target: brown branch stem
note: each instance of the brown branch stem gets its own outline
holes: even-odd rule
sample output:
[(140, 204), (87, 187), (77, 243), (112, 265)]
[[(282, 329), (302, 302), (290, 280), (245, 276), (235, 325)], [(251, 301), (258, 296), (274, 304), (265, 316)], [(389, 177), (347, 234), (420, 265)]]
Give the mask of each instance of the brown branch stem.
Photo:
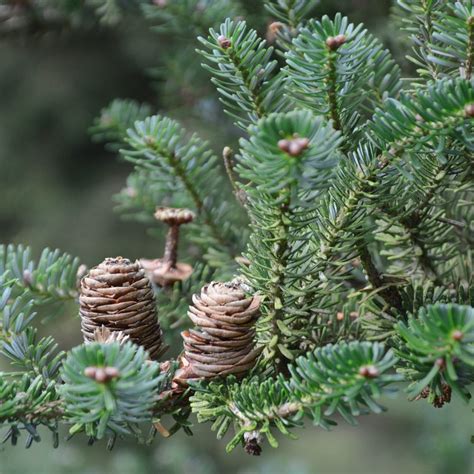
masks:
[(179, 237), (179, 225), (170, 225), (166, 238), (164, 253), (163, 258), (163, 263), (168, 264), (172, 268), (176, 268), (178, 247)]
[(364, 269), (367, 275), (369, 281), (374, 288), (375, 289), (379, 289), (379, 293), (387, 303), (401, 312), (403, 311), (403, 306), (401, 298), (397, 288), (385, 281), (383, 277), (379, 272), (374, 263), (371, 255), (366, 245), (360, 244), (358, 248), (358, 252)]
[(467, 56), (465, 68), (465, 76), (467, 80), (471, 80), (474, 64), (474, 16), (470, 16), (468, 19), (468, 35)]

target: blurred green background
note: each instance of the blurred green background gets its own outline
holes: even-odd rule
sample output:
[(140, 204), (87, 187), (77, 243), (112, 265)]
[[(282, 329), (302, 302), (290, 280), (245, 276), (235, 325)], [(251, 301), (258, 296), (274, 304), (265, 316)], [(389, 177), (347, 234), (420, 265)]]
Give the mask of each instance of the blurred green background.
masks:
[[(237, 139), (237, 132), (222, 115), (205, 73), (196, 74), (192, 64), (185, 69), (178, 46), (194, 39), (152, 32), (141, 18), (134, 17), (110, 27), (91, 22), (62, 32), (20, 33), (0, 37), (0, 241), (30, 244), (38, 254), (43, 247), (57, 247), (81, 258), (89, 266), (108, 256), (122, 255), (132, 258), (158, 255), (161, 244), (149, 235), (141, 224), (121, 220), (113, 211), (113, 195), (122, 188), (131, 167), (89, 140), (88, 129), (101, 109), (117, 96), (151, 102), (156, 110), (180, 119), (188, 129), (192, 129), (211, 139), (216, 152)], [(0, 446), (0, 474), (15, 473), (198, 473), (368, 473), (468, 474), (474, 472), (474, 459), (470, 436), (474, 431), (471, 409), (457, 400), (439, 411), (422, 402), (407, 402), (402, 392), (397, 399), (385, 401), (389, 414), (361, 418), (359, 428), (350, 427), (343, 423), (329, 434), (309, 426), (299, 433), (299, 441), (282, 440), (277, 451), (267, 447), (260, 458), (251, 458), (237, 448), (230, 456), (224, 452), (225, 441), (216, 441), (208, 426), (197, 427), (193, 439), (179, 433), (171, 439), (157, 439), (151, 447), (119, 440), (112, 454), (107, 452), (103, 442), (89, 448), (84, 437), (62, 442), (54, 451), (45, 432), (42, 443), (26, 451), (22, 446)], [(378, 0), (323, 1), (317, 12), (333, 13), (340, 9), (356, 21), (363, 21), (392, 48), (398, 59), (403, 57), (397, 45), (399, 33), (388, 24), (390, 2)], [(53, 331), (65, 349), (80, 342), (79, 320), (72, 314), (55, 319)], [(246, 1), (254, 25), (264, 34), (268, 19), (263, 14), (260, 1)]]

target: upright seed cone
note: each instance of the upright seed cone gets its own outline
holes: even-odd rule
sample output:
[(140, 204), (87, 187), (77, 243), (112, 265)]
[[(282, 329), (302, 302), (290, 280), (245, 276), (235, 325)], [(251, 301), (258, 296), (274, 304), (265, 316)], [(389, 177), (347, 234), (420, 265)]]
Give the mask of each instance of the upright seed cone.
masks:
[(235, 282), (227, 283), (212, 282), (202, 288), (201, 295), (193, 295), (193, 305), (189, 307), (188, 315), (198, 328), (181, 333), (184, 340), (184, 353), (181, 358), (181, 368), (174, 380), (178, 383), (184, 384), (187, 379), (198, 378), (212, 378), (231, 374), (238, 375), (243, 375), (253, 367), (260, 352), (254, 345), (255, 321), (259, 312), (260, 300), (259, 296), (247, 297), (239, 284)]
[(158, 319), (153, 291), (149, 280), (138, 263), (121, 257), (107, 259), (84, 276), (81, 281), (80, 305), (81, 329), (86, 342), (92, 342), (97, 339), (97, 331), (107, 329), (121, 338), (126, 337), (148, 350), (151, 358), (156, 359), (163, 351), (162, 334)]

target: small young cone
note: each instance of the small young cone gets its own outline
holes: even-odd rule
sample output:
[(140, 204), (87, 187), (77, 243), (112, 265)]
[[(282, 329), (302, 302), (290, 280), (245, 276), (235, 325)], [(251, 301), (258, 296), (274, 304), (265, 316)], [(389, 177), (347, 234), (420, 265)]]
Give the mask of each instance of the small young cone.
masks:
[(188, 315), (196, 326), (195, 330), (184, 331), (182, 335), (184, 342), (184, 353), (181, 358), (181, 367), (175, 379), (178, 383), (185, 384), (187, 379), (202, 378), (208, 379), (233, 374), (239, 376), (243, 375), (255, 365), (260, 350), (255, 348), (254, 341), (255, 329), (254, 325), (259, 313), (260, 300), (258, 296), (247, 297), (238, 282), (224, 283), (212, 282), (202, 288), (201, 295), (193, 295), (193, 305), (189, 307)]
[(149, 353), (151, 359), (156, 359), (163, 351), (162, 334), (158, 319), (153, 291), (149, 280), (138, 263), (121, 257), (107, 259), (84, 276), (81, 281), (80, 305), (81, 329), (86, 342), (95, 342), (100, 334), (104, 335), (104, 329), (117, 334), (117, 339), (129, 338), (133, 342), (144, 347)]

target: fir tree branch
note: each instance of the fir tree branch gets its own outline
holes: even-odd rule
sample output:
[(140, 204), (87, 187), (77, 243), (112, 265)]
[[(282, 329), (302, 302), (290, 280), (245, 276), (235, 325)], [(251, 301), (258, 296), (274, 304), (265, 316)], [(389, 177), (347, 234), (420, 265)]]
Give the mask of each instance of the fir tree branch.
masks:
[(160, 5), (160, 2), (142, 2), (141, 7), (145, 16), (152, 24), (152, 29), (159, 33), (173, 33), (180, 39), (192, 37), (193, 39), (199, 35), (206, 34), (210, 27), (215, 27), (222, 22), (225, 17), (234, 18), (242, 13), (242, 6), (238, 0), (172, 0)]
[(421, 249), (421, 253), (418, 258), (421, 265), (423, 269), (426, 274), (432, 277), (434, 282), (439, 285), (442, 285), (442, 282), (440, 278), (437, 270), (428, 253), (424, 240), (419, 237), (419, 233), (415, 230), (421, 223), (421, 218), (416, 221), (409, 222), (403, 220), (402, 222), (409, 230), (411, 238), (413, 245)]
[(301, 24), (307, 14), (315, 7), (319, 0), (265, 0), (264, 5), (266, 10), (278, 20), (289, 26), (291, 30), (296, 31)]
[[(433, 40), (433, 12), (436, 12), (436, 2), (429, 0), (421, 0), (421, 4), (423, 9), (424, 27), (425, 36), (424, 39), (424, 45), (420, 47), (426, 48), (427, 55), (432, 54), (431, 44)], [(438, 76), (438, 71), (436, 65), (430, 63), (429, 67), (431, 72), (431, 76), (435, 81)]]
[[(181, 427), (190, 434), (188, 418), (191, 408), (200, 422), (212, 421), (220, 439), (234, 423), (236, 432), (227, 449), (243, 443), (248, 452), (259, 453), (262, 437), (277, 447), (274, 430), (290, 436), (306, 415), (319, 427), (330, 429), (337, 414), (353, 425), (360, 414), (384, 411), (377, 401), (392, 383), (403, 380), (391, 370), (396, 366), (411, 383), (409, 395), (429, 399), (438, 407), (449, 400), (452, 389), (467, 399), (469, 385), (474, 379), (474, 308), (445, 302), (474, 304), (472, 268), (472, 169), (474, 96), (473, 58), (473, 0), (404, 0), (399, 3), (412, 14), (407, 25), (415, 40), (414, 60), (422, 76), (409, 92), (400, 96), (400, 70), (382, 44), (360, 26), (354, 26), (341, 15), (301, 24), (313, 3), (300, 0), (274, 0), (266, 7), (287, 25), (276, 35), (286, 52), (287, 67), (278, 73), (272, 50), (243, 22), (225, 21), (219, 32), (211, 30), (203, 52), (227, 111), (248, 134), (234, 163), (229, 148), (224, 151), (224, 162), (234, 194), (244, 195), (251, 231), (241, 285), (253, 298), (242, 298), (242, 308), (251, 300), (260, 304), (258, 321), (244, 321), (257, 314), (257, 307), (238, 315), (244, 323), (235, 330), (226, 320), (235, 317), (233, 302), (226, 304), (226, 316), (213, 320), (197, 309), (193, 320), (204, 330), (185, 340), (185, 349), (199, 338), (201, 375), (231, 373), (237, 358), (253, 357), (249, 373), (205, 380), (187, 371), (185, 357), (162, 364), (150, 361), (144, 349), (129, 342), (92, 343), (75, 348), (64, 358), (51, 337), (39, 339), (31, 324), (36, 303), (74, 298), (80, 272), (76, 259), (47, 250), (36, 264), (22, 248), (0, 248), (0, 341), (2, 354), (22, 370), (0, 375), (0, 424), (8, 429), (7, 437), (15, 444), (21, 431), (27, 433), (26, 447), (39, 439), (37, 428), (44, 424), (58, 439), (58, 423), (72, 423), (70, 434), (84, 432), (91, 443), (105, 437), (111, 446), (118, 435), (128, 434), (142, 440), (141, 424), (152, 424), (151, 438), (159, 431), (167, 438)], [(195, 209), (200, 221), (192, 230), (191, 240), (199, 245), (213, 273), (198, 262), (190, 279), (156, 293), (164, 330), (183, 325), (190, 298), (205, 282), (233, 271), (228, 259), (240, 253), (242, 227), (229, 223), (241, 209), (227, 205), (222, 195), (221, 170), (207, 143), (186, 133), (176, 122), (159, 116), (143, 118), (144, 108), (123, 101), (99, 127), (98, 134), (119, 145), (126, 124), (139, 117), (128, 130), (126, 158), (137, 166), (120, 201), (125, 210), (139, 209), (143, 219), (164, 199)], [(231, 0), (207, 1), (209, 9), (197, 11), (202, 0), (178, 0), (167, 5), (148, 5), (144, 8), (163, 25), (182, 33), (215, 20)], [(219, 335), (228, 335), (215, 358), (210, 327)], [(201, 295), (208, 308), (221, 301), (206, 288)], [(388, 341), (400, 358), (381, 344), (361, 341), (365, 337)], [(159, 418), (171, 414), (176, 424), (166, 430)], [(181, 372), (196, 378), (174, 377), (178, 364)], [(280, 112), (295, 103), (304, 110)], [(105, 6), (104, 13), (114, 12), (115, 0)], [(175, 249), (167, 248), (168, 260), (175, 260)], [(218, 359), (216, 371), (205, 370)]]
[(283, 56), (285, 52), (292, 48), (292, 41), (298, 34), (305, 23), (305, 19), (311, 12), (320, 0), (265, 0), (264, 5), (265, 9), (271, 14), (273, 19), (278, 20), (273, 22), (268, 26), (267, 35), (269, 41), (274, 40), (278, 48), (277, 54)]
[(466, 224), (467, 223), (458, 221), (444, 217), (437, 217), (436, 219), (441, 222), (449, 224), (460, 229), (462, 229), (466, 228)]
[(445, 189), (448, 184), (446, 177), (449, 173), (449, 169), (454, 165), (448, 161), (443, 165), (437, 167), (435, 172), (433, 181), (428, 185), (424, 184), (423, 188), (427, 190), (421, 202), (416, 204), (413, 210), (410, 210), (408, 214), (403, 208), (400, 213), (400, 208), (393, 203), (388, 202), (380, 205), (382, 211), (401, 224), (409, 235), (410, 240), (413, 246), (420, 249), (421, 253), (415, 253), (415, 257), (427, 276), (433, 279), (438, 285), (442, 285), (438, 272), (428, 253), (424, 239), (421, 235), (421, 227), (425, 220), (426, 215), (433, 203), (435, 196), (440, 193), (441, 189)]
[(277, 373), (285, 367), (285, 359), (289, 357), (280, 341), (282, 335), (281, 330), (278, 324), (281, 320), (285, 305), (285, 300), (284, 287), (287, 270), (289, 255), (289, 222), (291, 222), (291, 217), (289, 211), (291, 204), (291, 190), (289, 189), (281, 193), (287, 195), (280, 207), (278, 226), (275, 230), (275, 261), (273, 267), (273, 275), (270, 280), (269, 295), (271, 299), (268, 311), (267, 316), (271, 321), (272, 329), (272, 335), (270, 339), (270, 344), (277, 348), (283, 357), (277, 361), (279, 367), (275, 367)]
[(127, 131), (137, 120), (144, 120), (147, 116), (151, 115), (151, 107), (147, 104), (141, 104), (135, 101), (126, 99), (115, 99), (106, 107), (101, 110), (99, 117), (95, 119), (93, 126), (89, 130), (94, 140), (105, 143), (107, 148), (113, 151), (117, 151), (126, 144)]
[(200, 37), (199, 41), (211, 52), (201, 50), (197, 51), (202, 55), (213, 65), (202, 65), (213, 74), (212, 82), (216, 85), (226, 112), (237, 120), (236, 124), (245, 130), (248, 126), (271, 112), (277, 112), (285, 107), (285, 98), (283, 92), (284, 76), (275, 72), (277, 61), (272, 59), (273, 48), (266, 48), (266, 42), (259, 38), (256, 31), (248, 28), (245, 22), (234, 22), (228, 19), (221, 25), (219, 33), (211, 29), (208, 39)]
[(330, 111), (330, 115), (334, 125), (335, 129), (343, 132), (341, 119), (339, 114), (339, 110), (337, 94), (337, 81), (336, 58), (336, 51), (331, 51), (329, 45), (328, 48), (330, 51), (328, 58), (328, 65), (327, 90), (329, 107)]
[[(254, 231), (254, 237), (250, 242), (247, 257), (251, 263), (249, 267), (242, 269), (254, 290), (265, 296), (262, 315), (257, 326), (258, 342), (264, 346), (264, 360), (275, 364), (280, 370), (283, 366), (282, 361), (294, 357), (288, 347), (291, 334), (284, 322), (286, 310), (288, 264), (294, 259), (302, 240), (309, 229), (308, 211), (317, 207), (318, 199), (326, 187), (333, 168), (339, 158), (338, 147), (340, 143), (339, 134), (335, 132), (332, 126), (307, 111), (296, 111), (283, 114), (271, 114), (250, 131), (250, 140), (241, 140), (242, 152), (236, 170), (241, 178), (249, 182), (245, 187), (248, 197), (247, 208), (251, 217), (251, 226)], [(278, 353), (284, 356), (277, 360)], [(324, 148), (319, 145), (325, 143)]]
[[(326, 292), (340, 293), (344, 288), (340, 281), (348, 277), (347, 267), (358, 256), (363, 258), (364, 268), (374, 289), (382, 294), (396, 308), (400, 307), (400, 299), (395, 288), (383, 280), (372, 261), (364, 238), (369, 231), (362, 224), (373, 211), (373, 207), (366, 205), (373, 197), (377, 187), (377, 176), (378, 170), (372, 149), (361, 147), (352, 158), (341, 165), (332, 185), (336, 191), (321, 203), (313, 245), (318, 251), (312, 256), (311, 265), (306, 271), (305, 280), (300, 277), (295, 280), (299, 291), (294, 295), (295, 302), (309, 321), (314, 308), (321, 308)], [(349, 175), (352, 179), (348, 186)], [(334, 304), (329, 299), (328, 304)]]
[(234, 162), (233, 164), (234, 153), (232, 149), (228, 147), (225, 147), (222, 154), (226, 172), (230, 183), (231, 183), (232, 188), (236, 197), (238, 196), (240, 190), (237, 181), (234, 170)]
[(468, 81), (472, 78), (474, 63), (474, 14), (468, 18), (468, 39), (467, 52), (466, 57), (467, 55), (465, 70), (465, 77)]
[(18, 416), (22, 416), (28, 421), (33, 421), (37, 419), (46, 420), (58, 420), (63, 418), (64, 414), (63, 401), (58, 399), (46, 402), (36, 407), (31, 411), (24, 407), (25, 409), (23, 413), (19, 413)]
[(23, 372), (32, 377), (40, 376), (46, 384), (57, 379), (58, 373), (65, 353), (62, 351), (58, 351), (58, 345), (51, 336), (37, 340), (37, 330), (33, 328), (28, 328), (21, 333), (12, 335), (4, 341), (1, 347), (1, 352), (13, 365), (21, 368)]
[(414, 55), (407, 55), (407, 59), (420, 68), (417, 71), (421, 77), (428, 77), (437, 80), (439, 73), (438, 68), (438, 64), (431, 62), (429, 58), (433, 53), (433, 44), (434, 24), (438, 15), (442, 15), (446, 10), (447, 3), (446, 0), (396, 0), (400, 10), (398, 13), (402, 27), (410, 34), (410, 38), (413, 43), (413, 51)]
[(15, 294), (13, 283), (4, 281), (4, 274), (0, 278), (0, 344), (10, 342), (15, 335), (20, 334), (26, 330), (31, 322), (35, 317), (34, 306), (33, 301), (24, 293), (19, 295)]
[[(381, 228), (380, 240), (387, 243), (389, 249), (393, 247), (394, 252), (389, 256), (397, 265), (407, 257), (414, 257), (429, 277), (441, 285), (439, 265), (452, 259), (456, 252), (446, 250), (453, 247), (452, 236), (443, 231), (443, 227), (436, 224), (436, 218), (445, 213), (438, 203), (442, 192), (458, 176), (463, 176), (469, 166), (469, 160), (463, 156), (469, 148), (469, 142), (458, 142), (449, 133), (443, 138), (439, 133), (428, 140), (422, 135), (431, 134), (430, 129), (437, 118), (432, 115), (423, 117), (424, 109), (433, 100), (439, 100), (438, 110), (444, 107), (451, 112), (450, 125), (446, 125), (451, 130), (467, 130), (455, 136), (462, 137), (471, 127), (469, 116), (465, 112), (472, 97), (473, 90), (470, 81), (442, 81), (429, 92), (418, 96), (415, 101), (420, 101), (420, 105), (411, 104), (402, 99), (403, 106), (398, 108), (395, 113), (390, 112), (381, 120), (387, 124), (387, 120), (392, 120), (394, 125), (404, 115), (407, 119), (404, 123), (412, 122), (413, 129), (405, 128), (405, 138), (399, 143), (393, 143), (390, 149), (381, 154), (379, 179), (380, 187), (377, 196), (377, 205), (390, 219)], [(404, 175), (398, 176), (389, 170), (400, 166), (404, 167)], [(402, 246), (403, 238), (408, 237), (412, 250)], [(406, 274), (407, 267), (399, 266), (398, 272)], [(395, 153), (405, 158), (405, 162), (395, 159)], [(397, 225), (402, 225), (405, 233), (401, 234)], [(457, 103), (457, 98), (464, 94), (464, 99)], [(441, 254), (436, 253), (443, 245), (444, 249)], [(445, 126), (436, 125), (436, 131)], [(430, 121), (426, 124), (422, 123), (426, 119)], [(441, 92), (446, 87), (446, 94)], [(413, 154), (407, 153), (411, 148)], [(432, 95), (431, 101), (426, 99)], [(376, 115), (375, 122), (380, 119)], [(398, 126), (392, 126), (392, 131)]]
[(59, 389), (64, 402), (66, 418), (74, 424), (70, 430), (71, 434), (83, 431), (95, 439), (101, 439), (107, 434), (129, 433), (138, 432), (138, 423), (150, 420), (157, 393), (162, 392), (172, 376), (173, 371), (160, 373), (160, 366), (155, 362), (148, 361), (148, 355), (143, 348), (128, 342), (121, 346), (117, 341), (109, 344), (94, 343), (77, 347), (70, 352), (62, 367), (61, 375), (64, 383)]
[(192, 386), (197, 391), (191, 398), (191, 406), (201, 422), (214, 421), (213, 429), (217, 430), (219, 439), (224, 435), (233, 420), (237, 422), (236, 434), (226, 448), (232, 450), (240, 441), (248, 441), (248, 433), (265, 435), (273, 448), (278, 445), (272, 434), (272, 428), (291, 436), (289, 429), (302, 425), (301, 419), (305, 414), (311, 418), (314, 424), (327, 429), (334, 423), (329, 417), (337, 411), (350, 423), (355, 424), (355, 417), (361, 413), (361, 405), (377, 413), (383, 410), (375, 401), (388, 384), (401, 379), (385, 372), (397, 361), (390, 352), (385, 353), (382, 345), (354, 342), (349, 344), (329, 345), (297, 359), (294, 365), (290, 365), (290, 377), (264, 380), (256, 378), (237, 383), (230, 380), (225, 384), (212, 383), (206, 386)]
[(62, 414), (58, 409), (60, 403), (55, 383), (50, 383), (45, 386), (44, 382), (40, 376), (33, 378), (25, 375), (20, 379), (11, 381), (5, 378), (5, 374), (0, 373), (0, 426), (10, 426), (3, 442), (10, 440), (12, 444), (16, 444), (21, 430), (25, 431), (27, 435), (26, 447), (30, 447), (33, 441), (39, 442), (41, 438), (36, 429), (41, 424), (45, 425), (53, 431), (55, 447), (58, 441), (57, 428), (57, 416)]
[(417, 315), (410, 317), (407, 324), (399, 323), (396, 328), (401, 343), (396, 350), (397, 355), (403, 360), (404, 364), (400, 372), (404, 373), (412, 382), (409, 388), (409, 392), (412, 397), (419, 395), (426, 387), (434, 394), (442, 392), (445, 383), (459, 394), (466, 402), (470, 398), (466, 387), (472, 380), (474, 373), (474, 349), (472, 343), (472, 337), (474, 333), (474, 311), (471, 307), (452, 304), (438, 304), (422, 308)]
[(239, 56), (234, 52), (233, 48), (228, 48), (224, 51), (226, 51), (231, 63), (234, 65), (236, 71), (242, 78), (243, 84), (245, 88), (249, 91), (249, 96), (250, 96), (257, 119), (264, 117), (267, 113), (264, 107), (263, 103), (263, 99), (259, 91), (252, 86), (252, 79), (250, 75), (250, 71), (245, 67), (241, 61)]
[(441, 77), (459, 77), (460, 75), (465, 79), (470, 80), (472, 76), (474, 39), (474, 7), (471, 0), (461, 0), (454, 2), (446, 2), (444, 11), (438, 13), (433, 22), (433, 29), (432, 38), (433, 44), (427, 59), (438, 68)]
[[(366, 230), (358, 227), (380, 204), (381, 194), (388, 200), (394, 198), (384, 193), (387, 167), (396, 166), (397, 162), (412, 148), (418, 151), (424, 146), (429, 147), (429, 139), (438, 138), (441, 127), (447, 136), (460, 127), (469, 127), (469, 119), (465, 114), (465, 107), (474, 99), (472, 85), (466, 81), (454, 82), (449, 81), (435, 85), (425, 93), (420, 93), (414, 97), (405, 96), (399, 101), (391, 100), (387, 102), (388, 111), (376, 114), (374, 128), (375, 134), (371, 136), (381, 152), (374, 158), (371, 150), (360, 148), (358, 157), (354, 154), (352, 160), (359, 164), (351, 170), (350, 163), (341, 164), (338, 174), (332, 184), (333, 193), (322, 203), (314, 247), (321, 250), (314, 255), (311, 270), (307, 271), (307, 279), (298, 283), (303, 296), (301, 306), (311, 313), (311, 306), (316, 307), (323, 291), (327, 291), (320, 275), (325, 275), (324, 281), (334, 279), (336, 287), (341, 285), (337, 283), (344, 275), (343, 263), (349, 263), (354, 257), (353, 249), (348, 243), (348, 234), (352, 235), (349, 240), (357, 249), (366, 234)], [(420, 104), (433, 103), (438, 100), (436, 109), (432, 108), (428, 116)], [(387, 298), (398, 306), (399, 299), (385, 293)], [(423, 113), (425, 122), (421, 124), (416, 117), (417, 113)], [(367, 271), (373, 275), (372, 266), (366, 262)], [(339, 251), (339, 245), (343, 242), (344, 251)], [(378, 280), (373, 276), (374, 283)]]
[(359, 244), (358, 253), (367, 276), (370, 283), (387, 302), (388, 303), (399, 312), (403, 312), (403, 306), (402, 301), (397, 289), (392, 285), (386, 283), (374, 264), (369, 250), (366, 245)]
[(196, 186), (191, 181), (179, 159), (177, 157), (175, 153), (170, 153), (166, 150), (156, 147), (155, 150), (158, 154), (168, 159), (170, 165), (175, 171), (176, 175), (181, 181), (185, 188), (192, 198), (198, 214), (202, 214), (205, 223), (209, 228), (213, 237), (222, 245), (226, 247), (228, 245), (224, 238), (220, 232), (220, 228), (214, 220), (213, 212), (205, 205), (204, 200), (201, 196)]
[[(178, 189), (173, 190), (172, 195), (180, 191), (180, 204), (196, 210), (201, 223), (199, 235), (194, 239), (199, 245), (205, 244), (207, 249), (211, 246), (211, 242), (220, 253), (221, 266), (226, 265), (228, 261), (239, 253), (240, 240), (242, 233), (236, 227), (220, 225), (219, 221), (225, 213), (229, 212), (229, 207), (222, 204), (222, 196), (219, 191), (222, 180), (216, 157), (208, 149), (208, 143), (201, 140), (194, 134), (189, 140), (185, 139), (185, 130), (175, 121), (159, 116), (152, 116), (141, 122), (136, 122), (134, 128), (128, 131), (128, 142), (131, 149), (122, 151), (125, 158), (135, 164), (138, 168), (154, 174), (161, 181), (171, 180), (175, 179), (179, 184)], [(213, 265), (217, 264), (219, 259), (213, 259), (211, 255), (205, 254), (205, 258)], [(190, 200), (183, 203), (183, 193)], [(204, 234), (208, 239), (203, 239)], [(191, 228), (197, 229), (195, 225)]]
[(288, 76), (287, 92), (290, 97), (304, 107), (333, 120), (336, 129), (343, 130), (346, 136), (346, 146), (357, 139), (366, 121), (383, 101), (389, 97), (397, 97), (401, 88), (400, 71), (389, 53), (378, 40), (363, 29), (363, 25), (352, 25), (347, 18), (338, 13), (332, 20), (325, 15), (320, 21), (310, 20), (293, 40), (292, 47), (286, 54), (287, 67), (285, 70)]
[(419, 92), (414, 95), (404, 94), (399, 101), (389, 99), (386, 103), (384, 109), (379, 109), (374, 116), (370, 129), (372, 133), (367, 133), (367, 138), (383, 150), (379, 157), (381, 172), (387, 167), (392, 156), (409, 152), (429, 152), (433, 143), (444, 138), (449, 138), (456, 130), (456, 140), (464, 140), (469, 148), (469, 143), (464, 137), (463, 129), (467, 131), (472, 125), (472, 116), (468, 113), (470, 104), (474, 102), (474, 89), (472, 81), (460, 80), (443, 80), (434, 84), (425, 92)]
[(31, 248), (20, 245), (0, 245), (0, 275), (7, 274), (13, 278), (13, 282), (21, 294), (26, 289), (37, 304), (66, 301), (77, 299), (77, 279), (83, 269), (80, 264), (80, 260), (58, 250), (52, 251), (47, 248), (42, 251), (40, 258), (36, 261), (31, 258)]

